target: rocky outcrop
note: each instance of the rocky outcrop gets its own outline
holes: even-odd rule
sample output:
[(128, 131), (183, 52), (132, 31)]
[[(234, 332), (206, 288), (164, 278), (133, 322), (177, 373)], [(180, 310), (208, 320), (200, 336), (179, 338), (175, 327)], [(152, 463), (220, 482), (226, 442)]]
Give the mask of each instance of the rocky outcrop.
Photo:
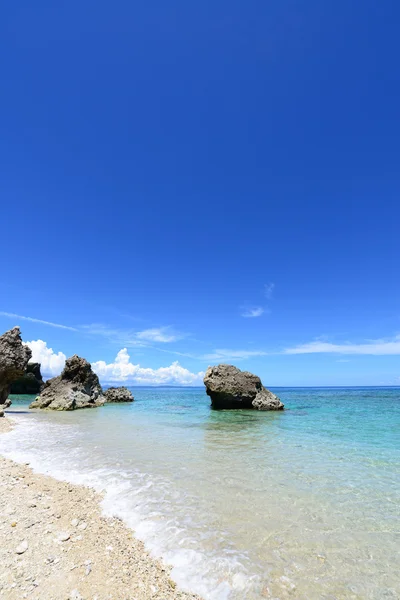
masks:
[(83, 408), (91, 408), (103, 405), (105, 401), (100, 383), (98, 377), (92, 370), (90, 363), (86, 360), (76, 355), (74, 355), (66, 360), (64, 369), (60, 376), (54, 377), (46, 382), (40, 395), (30, 406), (30, 408), (36, 408), (58, 410), (73, 410)]
[(109, 389), (105, 390), (104, 395), (107, 403), (131, 402), (133, 402), (134, 398), (131, 391), (123, 386), (118, 387), (110, 387)]
[(215, 409), (246, 409), (269, 410), (281, 410), (285, 407), (278, 397), (264, 387), (259, 377), (251, 373), (241, 370), (234, 366), (221, 364), (217, 366), (209, 367), (206, 372), (204, 378), (204, 383), (206, 387), (206, 393), (210, 396), (212, 405)]
[(40, 363), (28, 363), (26, 371), (24, 375), (13, 382), (11, 385), (10, 394), (39, 394), (44, 386), (44, 382), (41, 374), (40, 367)]
[(28, 362), (32, 355), (31, 349), (22, 343), (22, 341), (19, 327), (15, 327), (0, 336), (0, 409), (3, 410), (9, 406), (12, 402), (8, 399), (11, 384), (25, 373)]

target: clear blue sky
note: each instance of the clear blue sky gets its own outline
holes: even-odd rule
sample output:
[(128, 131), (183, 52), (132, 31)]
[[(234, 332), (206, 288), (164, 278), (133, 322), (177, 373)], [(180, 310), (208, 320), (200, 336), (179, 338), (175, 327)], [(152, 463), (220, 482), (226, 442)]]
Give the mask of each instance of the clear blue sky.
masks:
[(178, 360), (182, 367), (196, 374), (212, 363), (227, 361), (262, 375), (265, 385), (400, 384), (400, 279), (399, 275), (400, 171), (400, 3), (393, 1), (258, 1), (148, 2), (71, 0), (65, 3), (36, 1), (7, 2), (1, 9), (0, 44), (2, 71), (0, 158), (1, 229), (2, 255), (0, 311), (74, 328), (66, 329), (1, 314), (1, 331), (19, 323), (25, 340), (43, 340), (55, 353), (78, 354), (113, 365), (117, 352), (126, 346), (132, 364), (156, 370)]

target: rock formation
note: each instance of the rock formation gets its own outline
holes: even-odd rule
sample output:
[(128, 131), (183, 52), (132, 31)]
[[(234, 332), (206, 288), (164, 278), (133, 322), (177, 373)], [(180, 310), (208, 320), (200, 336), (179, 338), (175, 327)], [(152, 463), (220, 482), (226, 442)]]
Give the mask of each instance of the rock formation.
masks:
[(280, 410), (285, 407), (278, 397), (264, 387), (259, 377), (246, 371), (241, 371), (236, 366), (222, 364), (217, 366), (209, 367), (206, 372), (204, 378), (204, 383), (206, 387), (206, 393), (210, 396), (212, 405), (215, 409), (246, 409), (269, 410)]
[(129, 402), (133, 402), (134, 398), (131, 391), (122, 385), (121, 387), (110, 387), (109, 389), (105, 390), (104, 395), (107, 403)]
[(40, 363), (28, 363), (26, 371), (23, 376), (14, 381), (11, 385), (10, 394), (39, 394), (44, 386), (44, 382), (41, 374), (40, 367)]
[(8, 398), (10, 390), (11, 383), (23, 375), (27, 367), (28, 362), (32, 355), (31, 349), (22, 343), (19, 326), (14, 328), (0, 336), (0, 406), (1, 412), (12, 403)]
[(101, 406), (105, 403), (105, 399), (98, 377), (92, 370), (90, 363), (81, 357), (74, 355), (66, 360), (64, 369), (60, 376), (54, 377), (46, 382), (40, 395), (30, 406), (30, 408), (44, 408), (56, 410), (72, 410), (82, 408), (89, 408)]

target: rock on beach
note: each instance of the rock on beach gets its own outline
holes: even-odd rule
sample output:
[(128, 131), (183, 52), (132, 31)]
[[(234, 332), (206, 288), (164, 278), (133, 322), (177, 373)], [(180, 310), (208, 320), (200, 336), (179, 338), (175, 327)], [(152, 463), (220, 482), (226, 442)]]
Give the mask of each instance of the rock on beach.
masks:
[(243, 371), (232, 365), (221, 364), (217, 366), (212, 366), (207, 369), (204, 378), (204, 383), (206, 387), (206, 393), (210, 396), (212, 405), (215, 409), (244, 409), (269, 410), (281, 410), (285, 407), (278, 397), (262, 385), (261, 379), (257, 376), (249, 372)]
[(12, 394), (39, 394), (43, 387), (44, 383), (41, 373), (41, 367), (40, 363), (30, 362), (27, 366), (26, 370), (22, 377), (19, 378), (12, 382), (10, 392)]
[(9, 396), (11, 384), (17, 379), (23, 376), (26, 370), (29, 361), (32, 355), (31, 349), (27, 346), (23, 344), (19, 327), (16, 327), (4, 333), (0, 338), (0, 409), (1, 411), (10, 406), (11, 402), (8, 397)]
[(123, 386), (118, 387), (111, 387), (105, 390), (104, 394), (107, 403), (131, 402), (133, 402), (134, 398), (131, 391), (127, 388)]
[(102, 406), (105, 402), (105, 398), (97, 375), (93, 371), (90, 364), (87, 360), (75, 355), (66, 360), (65, 366), (60, 376), (55, 377), (47, 381), (39, 397), (32, 402), (29, 408), (34, 408), (58, 410), (73, 410), (83, 408), (90, 408)]

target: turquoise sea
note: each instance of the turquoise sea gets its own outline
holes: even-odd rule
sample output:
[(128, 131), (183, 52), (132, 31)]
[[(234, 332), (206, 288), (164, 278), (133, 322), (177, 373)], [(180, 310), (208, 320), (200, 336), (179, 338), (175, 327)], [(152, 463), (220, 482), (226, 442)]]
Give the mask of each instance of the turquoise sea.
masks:
[(105, 490), (104, 512), (121, 517), (145, 542), (150, 551), (173, 565), (173, 578), (183, 587), (200, 593), (206, 600), (250, 600), (262, 598), (307, 600), (376, 599), (400, 599), (400, 388), (290, 388), (273, 389), (287, 406), (285, 412), (213, 411), (203, 389), (133, 388), (135, 403), (67, 413), (35, 412), (26, 409), (31, 397), (14, 397), (10, 411), (20, 425), (10, 433), (0, 437), (0, 454), (28, 462), (38, 471)]

